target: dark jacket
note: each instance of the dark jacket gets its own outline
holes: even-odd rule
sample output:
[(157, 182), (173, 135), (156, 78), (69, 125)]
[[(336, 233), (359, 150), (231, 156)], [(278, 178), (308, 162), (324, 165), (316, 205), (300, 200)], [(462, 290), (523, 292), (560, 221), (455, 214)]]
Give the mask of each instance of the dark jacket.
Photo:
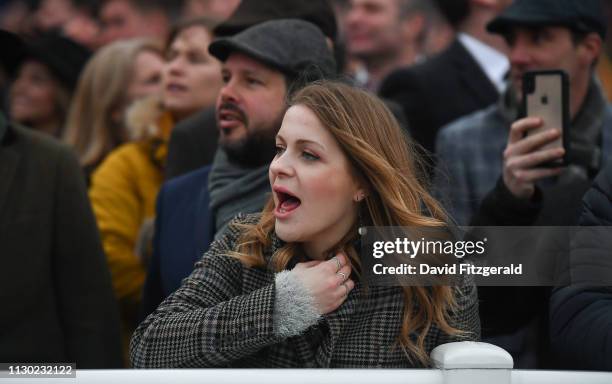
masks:
[(433, 152), (437, 132), (443, 126), (460, 117), (484, 108), (498, 100), (499, 93), (475, 60), (459, 40), (455, 40), (445, 51), (423, 63), (407, 68), (395, 71), (384, 80), (379, 92), (381, 96), (396, 102), (402, 106), (412, 137), (428, 151)]
[(0, 301), (2, 308), (0, 319), (0, 362), (76, 362), (77, 368), (106, 368), (122, 366), (118, 312), (112, 291), (110, 277), (79, 165), (71, 151), (48, 138), (27, 129), (6, 124), (0, 115), (0, 153)]
[[(227, 254), (236, 248), (241, 231), (238, 225), (231, 225), (220, 240), (215, 242), (180, 288), (163, 302), (160, 307), (141, 324), (134, 334), (130, 348), (133, 366), (142, 368), (181, 367), (339, 367), (368, 368), (413, 367), (419, 365), (408, 360), (402, 349), (396, 343), (401, 327), (404, 305), (403, 292), (400, 287), (370, 287), (366, 296), (359, 281), (338, 310), (324, 316), (318, 325), (295, 337), (280, 338), (275, 331), (275, 275), (271, 267), (263, 268), (247, 267)], [(451, 316), (451, 325), (468, 333), (464, 338), (477, 341), (480, 333), (475, 286), (467, 284), (454, 289), (457, 305)], [(442, 332), (436, 325), (432, 325), (425, 339), (425, 348), (428, 354), (437, 345), (458, 340)], [(272, 255), (285, 244), (272, 233), (271, 246), (264, 250), (264, 259), (269, 262)], [(240, 216), (234, 223), (253, 224), (259, 219), (259, 215)]]
[(201, 169), (176, 178), (165, 183), (159, 193), (157, 199), (153, 253), (149, 266), (145, 283), (143, 297), (143, 318), (153, 312), (165, 298), (179, 288), (183, 279), (187, 277), (193, 270), (195, 263), (202, 257), (209, 247), (214, 235), (214, 217), (210, 213), (209, 207), (208, 178), (211, 167), (205, 167)]
[(177, 124), (173, 129), (170, 139), (168, 150), (168, 155), (166, 164), (165, 177), (168, 180), (211, 164), (213, 160), (217, 147), (219, 134), (217, 128), (215, 107), (210, 107), (199, 112), (195, 115)]
[[(464, 212), (464, 217), (471, 217), (469, 224), (473, 226), (576, 226), (579, 220), (582, 198), (592, 183), (592, 176), (577, 177), (571, 173), (575, 171), (571, 166), (566, 172), (566, 176), (539, 182), (534, 197), (530, 200), (516, 198), (507, 188), (499, 175), (502, 171), (502, 154), (507, 135), (500, 137), (502, 126), (492, 123), (493, 113), (488, 113), (489, 117), (467, 117), (444, 129), (439, 138), (439, 142), (446, 142), (445, 147), (463, 148), (444, 154), (452, 168), (461, 172), (453, 171), (454, 176), (450, 194), (456, 199), (455, 212)], [(552, 287), (479, 287), (480, 311), (484, 338), (503, 335), (506, 340), (518, 340), (505, 336), (530, 327), (539, 334), (537, 344), (532, 345), (539, 357), (537, 363), (539, 368), (563, 368), (560, 362), (554, 361), (550, 350), (549, 330), (549, 308), (547, 304), (551, 299)], [(605, 162), (612, 148), (612, 107), (606, 106), (600, 119), (595, 120), (600, 125), (602, 162)], [(464, 133), (482, 139), (468, 144), (451, 144)], [(465, 214), (470, 206), (476, 207), (482, 201), (474, 215)], [(492, 182), (494, 186), (484, 195), (482, 187)], [(529, 368), (531, 366), (522, 366), (515, 360), (515, 367)], [(473, 120), (478, 118), (482, 124), (474, 124)], [(490, 152), (495, 145), (498, 149)], [(489, 155), (497, 153), (495, 157)]]
[(602, 170), (595, 180), (593, 185), (585, 196), (582, 202), (582, 215), (581, 213), (579, 224), (583, 226), (612, 226), (612, 159)]
[[(612, 370), (612, 297), (612, 287), (589, 287), (574, 285), (556, 290), (551, 299), (550, 305), (551, 339), (553, 349), (563, 366), (569, 369)], [(610, 162), (598, 176), (593, 186), (584, 197), (582, 214), (580, 218), (580, 225), (586, 228), (577, 233), (571, 256), (572, 276), (576, 278), (580, 267), (603, 268), (608, 282), (611, 280), (612, 271), (611, 267), (612, 261), (610, 231), (606, 228), (597, 229), (585, 227), (600, 226), (612, 227), (612, 162)]]

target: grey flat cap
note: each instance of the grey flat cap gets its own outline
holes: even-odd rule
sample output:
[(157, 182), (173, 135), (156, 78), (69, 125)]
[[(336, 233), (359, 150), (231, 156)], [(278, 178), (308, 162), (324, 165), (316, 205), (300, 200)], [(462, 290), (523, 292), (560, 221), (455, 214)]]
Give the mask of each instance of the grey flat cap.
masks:
[(605, 18), (602, 4), (600, 0), (515, 0), (511, 5), (487, 25), (488, 31), (500, 34), (505, 34), (514, 26), (548, 26), (552, 25), (565, 26), (571, 29), (584, 32), (596, 32), (604, 39), (607, 31), (607, 22)]
[(281, 19), (264, 22), (249, 28), (231, 37), (217, 39), (209, 47), (209, 52), (224, 63), (232, 52), (240, 52), (290, 76), (297, 76), (307, 72), (312, 79), (312, 74), (316, 74), (315, 78), (327, 78), (334, 77), (336, 73), (336, 66), (332, 51), (328, 46), (325, 37), (319, 28), (312, 23), (296, 19)]

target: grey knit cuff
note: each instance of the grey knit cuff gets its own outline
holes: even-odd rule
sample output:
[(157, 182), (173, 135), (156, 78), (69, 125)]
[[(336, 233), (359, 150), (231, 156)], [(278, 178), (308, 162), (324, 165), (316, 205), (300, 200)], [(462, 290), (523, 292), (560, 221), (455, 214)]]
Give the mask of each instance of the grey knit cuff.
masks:
[(276, 274), (275, 279), (276, 288), (275, 292), (274, 319), (275, 333), (279, 336), (284, 338), (298, 335), (302, 333), (311, 326), (316, 324), (322, 317), (319, 313), (314, 303), (314, 299), (300, 281), (289, 271), (284, 271)]

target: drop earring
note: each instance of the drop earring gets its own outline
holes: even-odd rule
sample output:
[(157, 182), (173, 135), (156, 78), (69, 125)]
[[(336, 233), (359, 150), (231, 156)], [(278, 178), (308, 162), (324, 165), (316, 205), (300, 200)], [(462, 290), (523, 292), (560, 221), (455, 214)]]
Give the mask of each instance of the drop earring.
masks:
[[(360, 206), (358, 210), (358, 234), (361, 236), (365, 236), (367, 233), (367, 229), (364, 224), (362, 216), (362, 207)], [(360, 203), (363, 198), (362, 194), (359, 198), (359, 201)]]

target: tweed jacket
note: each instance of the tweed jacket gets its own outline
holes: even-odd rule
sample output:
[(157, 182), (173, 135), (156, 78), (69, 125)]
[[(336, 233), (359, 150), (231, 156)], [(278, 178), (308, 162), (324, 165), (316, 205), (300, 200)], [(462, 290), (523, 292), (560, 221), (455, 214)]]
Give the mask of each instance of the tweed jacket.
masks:
[[(503, 151), (507, 144), (509, 129), (516, 117), (505, 108), (501, 102), (457, 120), (441, 130), (436, 143), (436, 151), (438, 162), (434, 179), (434, 194), (442, 203), (459, 225), (469, 225), (484, 199), (494, 187), (502, 174), (503, 166)], [(599, 125), (601, 153), (601, 163), (605, 164), (608, 154), (612, 153), (612, 106), (608, 104), (604, 107), (603, 116), (589, 116), (593, 113), (585, 105), (578, 116)], [(574, 123), (571, 128), (577, 129)]]
[[(133, 336), (130, 349), (133, 366), (142, 368), (195, 367), (295, 367), (347, 367), (356, 368), (379, 367), (415, 367), (417, 363), (410, 362), (396, 342), (401, 328), (403, 305), (403, 296), (400, 288), (369, 287), (367, 296), (359, 281), (345, 301), (336, 311), (324, 316), (322, 321), (299, 336), (283, 339), (276, 334), (274, 320), (275, 274), (272, 270), (246, 267), (226, 254), (235, 247), (241, 231), (232, 224), (223, 237), (212, 244), (210, 249), (197, 264), (193, 272), (183, 283), (182, 287), (167, 298), (138, 328)], [(468, 333), (461, 340), (478, 340), (480, 332), (476, 291), (472, 284), (456, 288), (457, 310), (452, 314), (451, 325)], [(437, 345), (458, 340), (444, 333), (434, 324), (426, 336), (425, 347), (428, 353)], [(267, 260), (284, 244), (273, 235), (271, 247), (264, 253)], [(256, 223), (258, 215), (238, 216), (234, 223)]]

